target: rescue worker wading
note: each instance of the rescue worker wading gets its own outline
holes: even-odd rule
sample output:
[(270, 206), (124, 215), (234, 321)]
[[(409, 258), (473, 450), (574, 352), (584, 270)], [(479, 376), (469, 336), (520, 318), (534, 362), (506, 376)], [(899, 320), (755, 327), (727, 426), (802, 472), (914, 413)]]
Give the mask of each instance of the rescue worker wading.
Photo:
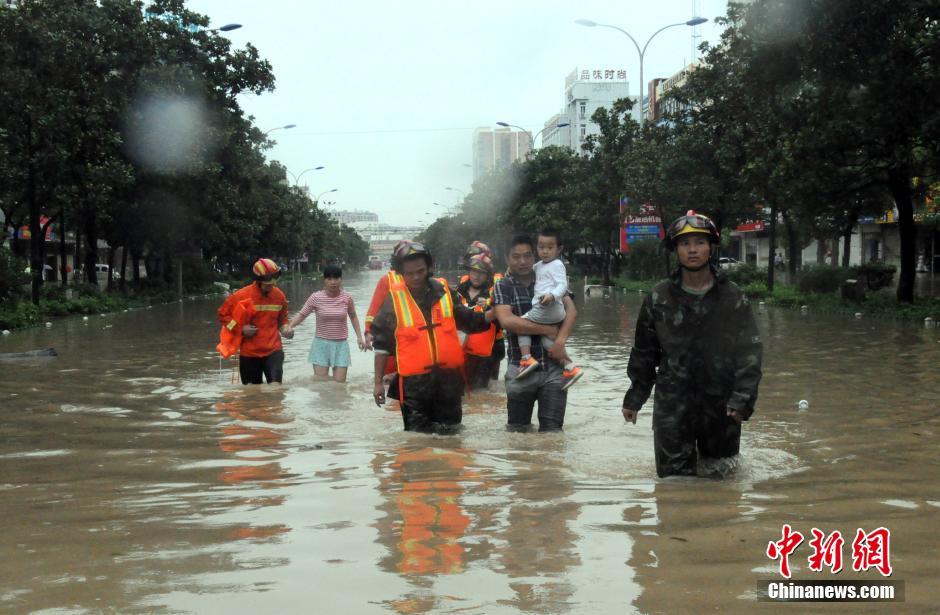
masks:
[(722, 459), (738, 455), (742, 421), (748, 420), (753, 412), (761, 376), (762, 344), (750, 306), (744, 293), (712, 264), (713, 247), (721, 242), (719, 232), (710, 218), (690, 210), (671, 224), (665, 238), (666, 247), (677, 253), (680, 267), (670, 280), (659, 283), (644, 299), (637, 322), (635, 341), (629, 360), (628, 371), (631, 385), (624, 398), (622, 412), (626, 422), (635, 424), (638, 412), (656, 385), (652, 422), (657, 472), (660, 477), (671, 475), (696, 475), (698, 458)]
[[(495, 320), (487, 331), (468, 335), (463, 344), (465, 356), (465, 372), (468, 385), (472, 390), (486, 388), (494, 373), (498, 374), (499, 362), (505, 357), (505, 345), (500, 332), (499, 323)], [(488, 254), (478, 254), (471, 257), (466, 265), (469, 270), (467, 277), (457, 287), (457, 291), (463, 304), (479, 312), (484, 312), (492, 309), (492, 288), (494, 281), (492, 261)]]
[(239, 368), (242, 384), (262, 384), (264, 378), (268, 383), (282, 382), (284, 353), (282, 349), (281, 336), (289, 339), (294, 336), (288, 325), (288, 302), (283, 292), (276, 287), (276, 281), (282, 271), (272, 259), (261, 258), (251, 268), (255, 282), (232, 293), (218, 310), (218, 318), (223, 327), (223, 339), (227, 331), (233, 341), (240, 341), (235, 327), (241, 327)]
[(399, 247), (396, 253), (397, 274), (391, 282), (388, 297), (372, 323), (371, 329), (375, 351), (374, 398), (377, 405), (385, 404), (385, 390), (382, 380), (389, 354), (397, 356), (399, 379), (399, 397), (405, 431), (453, 432), (462, 421), (461, 400), (464, 388), (463, 367), (463, 351), (457, 332), (476, 333), (487, 330), (494, 312), (476, 312), (462, 305), (456, 293), (449, 288), (444, 280), (431, 278), (432, 259), (429, 252), (419, 243), (410, 242)]

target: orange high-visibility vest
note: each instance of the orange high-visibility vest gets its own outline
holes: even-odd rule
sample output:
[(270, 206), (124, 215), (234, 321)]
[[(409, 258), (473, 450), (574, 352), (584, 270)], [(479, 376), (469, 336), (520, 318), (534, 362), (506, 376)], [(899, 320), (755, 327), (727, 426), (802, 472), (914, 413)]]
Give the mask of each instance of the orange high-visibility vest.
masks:
[[(493, 345), (497, 335), (497, 327), (492, 323), (489, 328), (485, 331), (477, 333), (468, 334), (465, 339), (463, 346), (465, 353), (471, 355), (479, 357), (487, 357), (491, 356)], [(474, 305), (472, 309), (476, 312), (485, 312), (492, 304), (492, 289), (489, 297), (488, 297), (484, 306)], [(469, 307), (469, 301), (461, 294), (461, 302)]]
[(219, 351), (223, 358), (227, 358), (239, 352), (242, 342), (242, 327), (249, 322), (255, 313), (255, 308), (251, 299), (244, 299), (236, 304), (232, 312), (232, 317), (226, 324), (221, 327), (220, 334), (220, 341), (216, 348)]
[(439, 280), (445, 291), (440, 300), (432, 308), (430, 326), (426, 321), (423, 313), (414, 300), (403, 279), (399, 277), (389, 289), (395, 311), (397, 322), (395, 333), (396, 343), (396, 354), (399, 374), (404, 377), (428, 373), (435, 368), (457, 369), (463, 365), (463, 351), (458, 337), (453, 304), (446, 280)]
[[(495, 285), (504, 278), (502, 273), (498, 272), (494, 274), (493, 284), (493, 288), (491, 288), (490, 294), (491, 298), (495, 292)], [(500, 340), (504, 339), (504, 330), (498, 326), (496, 334), (496, 340)]]

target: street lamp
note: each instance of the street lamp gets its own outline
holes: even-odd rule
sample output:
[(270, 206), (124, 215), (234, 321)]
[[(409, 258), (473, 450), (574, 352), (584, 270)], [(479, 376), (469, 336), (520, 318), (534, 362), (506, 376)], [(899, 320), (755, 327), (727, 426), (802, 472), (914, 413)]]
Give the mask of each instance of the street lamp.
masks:
[(462, 190), (452, 187), (445, 187), (445, 190), (453, 191), (458, 192), (461, 194), (462, 199), (466, 199), (466, 195)]
[(316, 205), (324, 194), (330, 193), (337, 192), (339, 188), (335, 188), (328, 190), (324, 191), (317, 195), (316, 200), (315, 198), (314, 202)]
[(455, 207), (448, 206), (437, 202), (433, 202), (432, 204), (436, 206), (444, 208), (447, 215), (449, 216), (453, 215), (453, 213), (455, 209)]
[(232, 23), (231, 24), (227, 24), (218, 28), (209, 30), (212, 32), (227, 32), (241, 28), (242, 24)]
[(266, 136), (270, 133), (277, 130), (284, 129), (291, 129), (296, 127), (296, 124), (287, 124), (287, 125), (276, 127), (268, 130), (263, 133)]
[(293, 178), (295, 186), (299, 184), (299, 179), (306, 173), (310, 171), (322, 170), (326, 167), (322, 165), (303, 170), (296, 176), (292, 173), (285, 167), (285, 171)]
[(516, 128), (524, 132), (529, 136), (531, 144), (531, 150), (535, 151), (535, 138), (542, 135), (544, 131), (550, 128), (562, 128), (570, 125), (570, 122), (560, 122), (552, 126), (548, 126), (544, 127), (539, 131), (533, 135), (531, 131), (525, 129), (520, 126), (500, 121), (496, 122), (497, 126)]
[(642, 129), (645, 125), (645, 114), (643, 110), (644, 95), (643, 90), (645, 87), (643, 70), (645, 53), (649, 44), (655, 36), (664, 30), (672, 27), (683, 26), (696, 26), (707, 22), (708, 18), (697, 17), (687, 21), (666, 25), (655, 32), (651, 35), (642, 48), (639, 45), (635, 38), (626, 31), (614, 25), (598, 23), (587, 19), (581, 19), (574, 21), (579, 25), (590, 27), (605, 27), (614, 29), (619, 31), (628, 37), (633, 43), (638, 51), (640, 62), (639, 72), (640, 84), (640, 94), (639, 98), (640, 114), (640, 124)]

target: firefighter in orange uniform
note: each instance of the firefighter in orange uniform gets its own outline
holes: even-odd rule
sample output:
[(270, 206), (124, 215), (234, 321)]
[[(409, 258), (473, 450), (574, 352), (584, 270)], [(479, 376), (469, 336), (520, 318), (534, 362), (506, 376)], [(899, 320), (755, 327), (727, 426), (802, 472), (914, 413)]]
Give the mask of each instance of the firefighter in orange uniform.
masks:
[[(234, 327), (241, 327), (239, 370), (242, 384), (262, 384), (264, 378), (268, 383), (282, 382), (284, 354), (282, 348), (281, 337), (290, 338), (294, 336), (288, 326), (288, 302), (283, 292), (276, 286), (281, 270), (273, 260), (261, 257), (254, 265), (252, 271), (254, 282), (232, 293), (218, 310), (218, 319), (225, 329), (235, 321)], [(245, 312), (251, 315), (243, 322)]]
[[(494, 321), (487, 331), (468, 335), (464, 342), (466, 380), (471, 390), (486, 388), (494, 372), (498, 374), (499, 363), (505, 355), (505, 349), (498, 321)], [(461, 282), (456, 289), (463, 304), (479, 312), (485, 312), (492, 309), (492, 288), (494, 281), (492, 261), (488, 255), (480, 253), (471, 257), (466, 266), (469, 270), (466, 280)]]
[(371, 328), (375, 353), (374, 399), (380, 407), (386, 400), (383, 378), (389, 354), (396, 356), (399, 376), (399, 397), (405, 431), (454, 432), (462, 420), (463, 373), (464, 353), (457, 332), (476, 333), (488, 330), (495, 312), (477, 312), (461, 304), (458, 294), (449, 288), (445, 280), (431, 278), (432, 257), (422, 244), (409, 242), (399, 247), (395, 255), (398, 276), (392, 281), (386, 301), (373, 321)]

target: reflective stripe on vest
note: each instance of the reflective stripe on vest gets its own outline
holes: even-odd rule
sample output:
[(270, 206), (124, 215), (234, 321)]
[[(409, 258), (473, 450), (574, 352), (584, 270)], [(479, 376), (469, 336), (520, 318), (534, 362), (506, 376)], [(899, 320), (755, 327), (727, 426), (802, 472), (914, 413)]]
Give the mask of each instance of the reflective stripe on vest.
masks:
[(445, 280), (439, 280), (444, 289), (444, 294), (431, 309), (431, 325), (427, 324), (424, 314), (414, 300), (403, 279), (399, 277), (389, 289), (397, 321), (395, 332), (398, 370), (402, 377), (428, 373), (434, 368), (460, 368), (463, 363), (463, 352), (457, 333), (453, 302)]

